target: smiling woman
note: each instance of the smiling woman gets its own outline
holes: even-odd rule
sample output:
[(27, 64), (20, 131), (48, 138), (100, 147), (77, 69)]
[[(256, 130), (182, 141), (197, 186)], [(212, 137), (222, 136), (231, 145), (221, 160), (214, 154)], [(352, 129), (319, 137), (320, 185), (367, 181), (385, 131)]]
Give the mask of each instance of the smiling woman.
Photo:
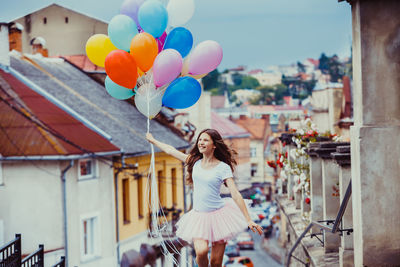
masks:
[[(215, 129), (206, 129), (201, 131), (197, 139), (196, 143), (187, 155), (177, 150), (171, 146), (156, 140), (149, 132), (147, 135), (147, 140), (155, 145), (165, 152), (183, 161), (187, 167), (187, 182), (193, 185), (193, 209), (187, 213), (183, 215), (177, 224), (177, 236), (194, 245), (197, 263), (200, 267), (208, 266), (208, 247), (210, 242), (212, 246), (210, 263), (211, 261), (211, 266), (221, 266), (225, 249), (226, 242), (245, 230), (248, 226), (254, 232), (262, 234), (262, 227), (253, 222), (242, 197), (237, 189), (233, 179), (233, 171), (236, 164), (234, 157), (237, 154), (225, 144), (220, 134)], [(229, 188), (232, 198), (221, 198), (220, 193), (221, 186), (224, 182)]]

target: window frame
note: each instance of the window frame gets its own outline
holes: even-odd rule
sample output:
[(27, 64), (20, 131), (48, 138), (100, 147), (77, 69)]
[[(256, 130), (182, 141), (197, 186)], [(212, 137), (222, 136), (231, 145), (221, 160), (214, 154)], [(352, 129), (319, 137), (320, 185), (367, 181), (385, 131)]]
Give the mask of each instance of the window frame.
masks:
[[(88, 158), (84, 159), (79, 159), (78, 164), (78, 181), (88, 180), (93, 179), (98, 179), (98, 165), (96, 160), (92, 158)], [(81, 163), (84, 162), (88, 162), (88, 161), (92, 162), (92, 169), (91, 167), (92, 172), (91, 174), (85, 175), (81, 175)]]
[[(101, 230), (100, 232), (101, 225), (100, 214), (99, 212), (95, 212), (93, 213), (85, 214), (80, 217), (80, 250), (81, 262), (84, 262), (92, 260), (100, 257), (101, 255)], [(95, 229), (91, 231), (94, 236), (92, 241), (93, 243), (93, 253), (89, 254), (87, 253), (85, 254), (84, 248), (85, 244), (84, 227), (84, 222), (87, 221), (92, 220), (90, 219), (95, 219), (95, 224), (91, 226)], [(86, 241), (89, 242), (91, 241)]]
[(257, 157), (257, 148), (255, 147), (250, 147), (250, 157), (253, 158)]

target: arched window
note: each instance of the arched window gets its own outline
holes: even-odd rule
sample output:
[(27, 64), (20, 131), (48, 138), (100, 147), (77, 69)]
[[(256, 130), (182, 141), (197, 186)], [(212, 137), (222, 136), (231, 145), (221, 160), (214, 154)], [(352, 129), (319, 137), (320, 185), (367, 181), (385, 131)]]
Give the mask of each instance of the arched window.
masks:
[(65, 23), (67, 24), (69, 22), (69, 18), (67, 17), (65, 17)]
[(43, 23), (46, 24), (47, 24), (47, 18), (45, 16), (43, 19)]

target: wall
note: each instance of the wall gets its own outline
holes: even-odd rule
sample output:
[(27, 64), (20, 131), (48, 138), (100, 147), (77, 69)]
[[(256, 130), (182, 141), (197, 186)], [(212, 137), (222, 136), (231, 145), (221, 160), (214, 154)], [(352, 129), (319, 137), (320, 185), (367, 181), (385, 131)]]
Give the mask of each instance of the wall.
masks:
[[(49, 56), (64, 55), (70, 55), (85, 54), (85, 45), (90, 36), (97, 33), (107, 34), (107, 23), (75, 12), (71, 10), (64, 8), (54, 4), (25, 17), (20, 18), (15, 21), (23, 25), (24, 29), (22, 33), (22, 48), (24, 53), (32, 53), (32, 49), (29, 42), (36, 37), (43, 37), (46, 41), (46, 46), (49, 51)], [(47, 24), (43, 23), (43, 18), (47, 18)], [(66, 17), (68, 17), (68, 23), (64, 22)], [(30, 19), (30, 26), (28, 22)]]

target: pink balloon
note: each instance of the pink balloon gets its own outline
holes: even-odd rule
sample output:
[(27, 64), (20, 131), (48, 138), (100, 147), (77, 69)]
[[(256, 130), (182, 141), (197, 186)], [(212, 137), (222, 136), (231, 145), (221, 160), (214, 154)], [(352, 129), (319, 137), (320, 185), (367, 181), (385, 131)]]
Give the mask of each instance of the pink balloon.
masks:
[(200, 43), (195, 47), (190, 55), (189, 64), (189, 74), (194, 75), (199, 75), (203, 74), (208, 73), (216, 69), (222, 60), (223, 54), (222, 47), (215, 41), (211, 40), (207, 40)]
[(153, 76), (154, 84), (158, 87), (162, 86), (172, 81), (177, 78), (181, 71), (183, 62), (182, 58), (179, 52), (173, 49), (167, 49), (160, 52), (157, 56), (154, 62), (153, 67)]

